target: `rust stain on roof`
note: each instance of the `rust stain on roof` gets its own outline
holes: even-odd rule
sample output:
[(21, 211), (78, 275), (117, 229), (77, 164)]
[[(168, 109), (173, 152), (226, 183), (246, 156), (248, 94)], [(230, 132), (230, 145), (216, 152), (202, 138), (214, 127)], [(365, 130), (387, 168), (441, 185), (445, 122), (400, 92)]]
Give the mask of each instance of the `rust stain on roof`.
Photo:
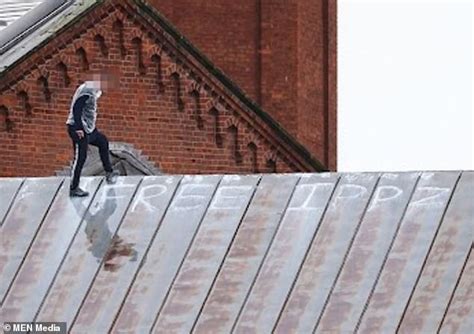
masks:
[(122, 177), (113, 187), (104, 183), (101, 177), (83, 178), (83, 185), (92, 195), (87, 198), (68, 198), (69, 178), (0, 179), (0, 264), (1, 300), (0, 321), (65, 321), (73, 333), (140, 333), (144, 332), (193, 333), (348, 333), (430, 333), (439, 331), (448, 333), (472, 333), (474, 314), (473, 276), (474, 172), (450, 172), (284, 174), (237, 176), (168, 176)]

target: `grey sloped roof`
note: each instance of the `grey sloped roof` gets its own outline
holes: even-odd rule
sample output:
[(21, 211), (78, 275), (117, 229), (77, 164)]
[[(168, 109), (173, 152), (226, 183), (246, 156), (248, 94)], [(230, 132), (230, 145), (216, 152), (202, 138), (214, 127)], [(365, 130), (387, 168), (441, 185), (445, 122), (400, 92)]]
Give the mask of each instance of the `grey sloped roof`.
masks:
[[(32, 10), (9, 26), (0, 33), (0, 38), (8, 33), (7, 41), (11, 40), (22, 34), (22, 38), (13, 45), (7, 45), (1, 50), (0, 63), (0, 74), (8, 69), (23, 58), (44, 44), (52, 37), (75, 20), (101, 0), (62, 0), (64, 1), (55, 0), (58, 4), (57, 10), (53, 12), (47, 8), (48, 3), (44, 2)], [(30, 29), (29, 21), (39, 22)]]
[(107, 186), (101, 177), (83, 178), (82, 183), (92, 196), (82, 199), (68, 197), (68, 178), (0, 179), (0, 217), (1, 221), (0, 294), (2, 301), (0, 317), (3, 321), (66, 321), (74, 333), (105, 333), (109, 331), (128, 333), (162, 332), (167, 333), (227, 333), (311, 333), (361, 332), (382, 333), (472, 333), (474, 314), (474, 259), (473, 248), (474, 204), (472, 200), (474, 171), (460, 172), (439, 172), (316, 174), (287, 174), (232, 176), (221, 175), (121, 177), (116, 185)]
[(45, 0), (2, 0), (0, 7), (0, 31), (4, 29), (9, 25), (24, 15), (30, 10)]

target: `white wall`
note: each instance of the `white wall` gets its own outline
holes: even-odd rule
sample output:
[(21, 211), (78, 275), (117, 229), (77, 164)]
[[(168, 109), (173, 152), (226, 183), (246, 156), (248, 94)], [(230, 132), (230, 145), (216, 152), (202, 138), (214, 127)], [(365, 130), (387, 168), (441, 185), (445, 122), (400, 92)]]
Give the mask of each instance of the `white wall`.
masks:
[(474, 156), (472, 86), (472, 19), (473, 3), (469, 0), (338, 0), (338, 171), (474, 169)]

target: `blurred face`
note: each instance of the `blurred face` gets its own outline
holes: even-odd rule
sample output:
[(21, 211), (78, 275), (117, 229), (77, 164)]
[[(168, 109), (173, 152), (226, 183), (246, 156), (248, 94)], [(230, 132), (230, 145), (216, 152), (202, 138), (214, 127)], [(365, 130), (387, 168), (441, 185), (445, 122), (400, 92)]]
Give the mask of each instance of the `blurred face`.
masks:
[(112, 90), (118, 87), (118, 80), (114, 75), (104, 74), (94, 74), (93, 77), (93, 81), (98, 83), (99, 85), (99, 89), (105, 92), (108, 91)]

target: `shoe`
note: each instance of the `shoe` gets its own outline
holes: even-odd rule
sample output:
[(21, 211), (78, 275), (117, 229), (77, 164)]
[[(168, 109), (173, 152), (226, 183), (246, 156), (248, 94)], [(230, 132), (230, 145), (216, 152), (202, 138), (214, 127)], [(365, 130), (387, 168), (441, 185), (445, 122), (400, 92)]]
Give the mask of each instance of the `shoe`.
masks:
[(119, 172), (114, 170), (110, 172), (107, 172), (106, 175), (106, 182), (109, 184), (115, 184), (117, 180), (118, 175), (119, 177)]
[(70, 189), (70, 194), (69, 192), (70, 197), (85, 197), (89, 195), (89, 192), (85, 191), (78, 187), (74, 189)]

